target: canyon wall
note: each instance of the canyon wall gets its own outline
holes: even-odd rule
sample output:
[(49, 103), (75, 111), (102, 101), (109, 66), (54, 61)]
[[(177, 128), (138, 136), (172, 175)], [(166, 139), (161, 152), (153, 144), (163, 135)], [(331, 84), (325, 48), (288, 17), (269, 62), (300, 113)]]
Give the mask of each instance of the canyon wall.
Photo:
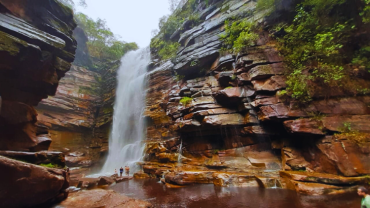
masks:
[[(145, 174), (161, 177), (164, 173), (165, 182), (170, 185), (183, 185), (195, 183), (213, 183), (220, 186), (260, 186), (261, 181), (266, 187), (277, 181), (280, 187), (290, 188), (304, 194), (322, 194), (353, 191), (356, 184), (366, 183), (366, 177), (370, 172), (370, 124), (368, 119), (370, 115), (370, 98), (367, 94), (354, 96), (337, 89), (327, 89), (317, 86), (312, 102), (301, 104), (279, 92), (287, 88), (284, 58), (280, 54), (268, 30), (259, 30), (256, 44), (245, 49), (246, 53), (238, 54), (230, 54), (221, 50), (220, 34), (225, 33), (225, 19), (247, 19), (263, 26), (268, 24), (264, 18), (264, 11), (256, 11), (256, 2), (249, 0), (214, 1), (208, 6), (198, 6), (197, 11), (202, 24), (189, 28), (181, 27), (170, 38), (181, 44), (176, 57), (168, 61), (154, 62), (149, 69), (149, 81), (145, 114), (148, 122), (145, 161), (143, 165), (144, 175), (136, 175), (143, 178)], [(370, 82), (364, 76), (359, 78), (363, 86), (369, 86)], [(281, 13), (291, 10), (284, 0), (285, 7), (281, 7)], [(153, 50), (153, 57), (157, 57), (157, 52)], [(350, 132), (347, 128), (350, 123)]]
[(0, 57), (1, 61), (0, 68), (0, 94), (1, 98), (0, 129), (0, 143), (1, 183), (5, 185), (0, 188), (1, 196), (0, 203), (2, 207), (15, 207), (34, 206), (64, 199), (68, 195), (65, 191), (69, 186), (69, 174), (65, 167), (64, 155), (59, 152), (46, 152), (49, 148), (51, 141), (46, 127), (37, 124), (38, 115), (34, 107), (42, 100), (55, 95), (61, 78), (65, 76), (75, 58), (76, 42), (72, 35), (76, 24), (73, 18), (73, 11), (55, 0), (32, 1), (28, 0), (0, 0)]

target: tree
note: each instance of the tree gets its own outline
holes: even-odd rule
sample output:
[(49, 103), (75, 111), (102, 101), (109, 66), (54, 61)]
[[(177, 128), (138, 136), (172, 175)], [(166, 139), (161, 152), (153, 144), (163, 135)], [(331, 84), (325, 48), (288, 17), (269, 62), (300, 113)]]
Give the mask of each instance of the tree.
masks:
[(170, 8), (169, 8), (171, 12), (174, 12), (177, 8), (180, 2), (180, 0), (169, 0), (169, 2)]
[(79, 13), (75, 16), (78, 24), (85, 32), (88, 38), (87, 46), (90, 54), (92, 56), (95, 58), (107, 60), (117, 60), (121, 58), (124, 54), (130, 50), (134, 50), (138, 48), (137, 43), (127, 43), (123, 41), (119, 40), (119, 38), (113, 34), (107, 25), (105, 20), (99, 19), (95, 21), (83, 13)]
[[(73, 10), (75, 6), (74, 0), (59, 0), (60, 2), (72, 8)], [(85, 0), (79, 0), (79, 4), (78, 5), (83, 7), (87, 7), (87, 4)]]

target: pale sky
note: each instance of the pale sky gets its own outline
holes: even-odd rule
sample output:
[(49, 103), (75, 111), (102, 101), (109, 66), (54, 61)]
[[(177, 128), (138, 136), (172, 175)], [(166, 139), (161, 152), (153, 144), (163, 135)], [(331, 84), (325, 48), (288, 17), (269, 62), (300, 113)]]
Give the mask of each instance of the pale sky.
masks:
[(140, 48), (147, 47), (150, 43), (151, 35), (151, 31), (158, 28), (159, 18), (170, 13), (168, 0), (85, 0), (88, 5), (86, 9), (76, 6), (77, 12), (83, 12), (95, 20), (98, 18), (105, 19), (109, 27), (114, 34), (121, 36), (121, 40), (128, 42), (136, 42)]

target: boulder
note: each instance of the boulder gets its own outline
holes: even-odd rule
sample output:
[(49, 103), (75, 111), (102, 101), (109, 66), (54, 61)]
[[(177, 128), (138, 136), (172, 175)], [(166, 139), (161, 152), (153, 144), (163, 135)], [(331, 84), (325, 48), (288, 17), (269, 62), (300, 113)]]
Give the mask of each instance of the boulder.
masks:
[(27, 207), (34, 206), (36, 207), (42, 204), (53, 202), (58, 199), (64, 199), (68, 195), (64, 192), (69, 186), (69, 180), (67, 172), (65, 170), (48, 168), (19, 161), (0, 156), (0, 181), (1, 179), (0, 193), (2, 193), (0, 197), (0, 207)]
[(98, 182), (98, 186), (109, 185), (114, 184), (112, 183), (116, 182), (114, 178), (103, 176), (101, 177), (100, 177)]

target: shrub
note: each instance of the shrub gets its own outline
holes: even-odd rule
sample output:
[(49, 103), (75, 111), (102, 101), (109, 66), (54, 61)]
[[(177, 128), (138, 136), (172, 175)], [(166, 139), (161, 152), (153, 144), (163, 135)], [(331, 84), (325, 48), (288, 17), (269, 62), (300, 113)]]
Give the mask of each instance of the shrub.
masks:
[(183, 97), (180, 101), (180, 103), (184, 105), (185, 106), (190, 103), (192, 102), (193, 98), (187, 97)]
[(255, 41), (256, 42), (258, 38), (258, 34), (254, 33), (255, 27), (254, 23), (243, 20), (239, 21), (235, 21), (231, 24), (230, 20), (226, 20), (225, 23), (225, 33), (221, 35), (220, 34), (220, 39), (223, 43), (223, 50), (226, 51), (233, 53), (238, 53), (243, 51), (246, 47), (255, 45)]

